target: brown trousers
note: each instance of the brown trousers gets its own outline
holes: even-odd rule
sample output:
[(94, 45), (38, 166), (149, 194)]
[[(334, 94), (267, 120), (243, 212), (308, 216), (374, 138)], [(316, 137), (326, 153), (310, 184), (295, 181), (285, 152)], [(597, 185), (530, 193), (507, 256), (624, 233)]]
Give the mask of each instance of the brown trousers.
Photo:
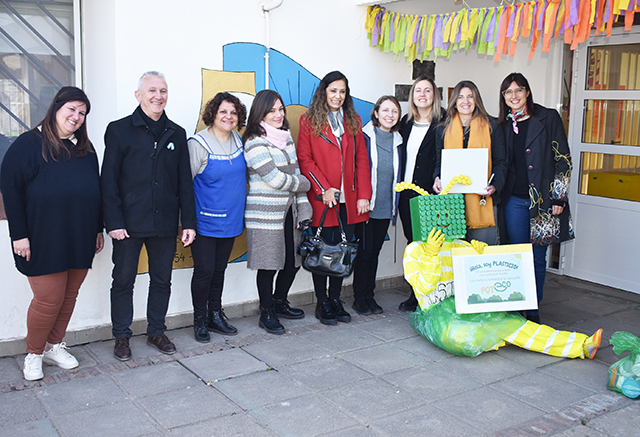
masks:
[(88, 269), (71, 269), (64, 272), (52, 274), (30, 277), (28, 279), (34, 295), (28, 310), (27, 321), (27, 327), (28, 331), (26, 339), (27, 347), (27, 353), (42, 354), (47, 341), (51, 344), (57, 344), (61, 342), (64, 336), (75, 305), (79, 289), (87, 274)]

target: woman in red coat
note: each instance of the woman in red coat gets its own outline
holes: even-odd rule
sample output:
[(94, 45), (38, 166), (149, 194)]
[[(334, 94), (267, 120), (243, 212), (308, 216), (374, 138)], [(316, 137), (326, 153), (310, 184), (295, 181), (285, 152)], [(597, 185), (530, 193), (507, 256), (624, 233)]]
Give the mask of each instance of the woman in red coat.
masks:
[[(362, 123), (354, 108), (346, 77), (338, 70), (326, 75), (319, 83), (308, 111), (301, 117), (298, 141), (298, 157), (301, 171), (311, 182), (311, 189), (307, 194), (313, 209), (313, 227), (317, 228), (326, 206), (338, 205), (347, 239), (352, 240), (356, 223), (368, 221), (369, 202), (372, 192), (370, 178), (369, 158), (362, 132)], [(342, 278), (330, 277), (327, 294), (327, 275), (312, 274), (317, 303), (315, 314), (322, 324), (335, 325), (338, 321), (346, 323), (351, 321), (351, 316), (344, 308), (340, 299)], [(328, 212), (321, 235), (327, 243), (334, 244), (340, 242), (340, 233), (336, 215)]]

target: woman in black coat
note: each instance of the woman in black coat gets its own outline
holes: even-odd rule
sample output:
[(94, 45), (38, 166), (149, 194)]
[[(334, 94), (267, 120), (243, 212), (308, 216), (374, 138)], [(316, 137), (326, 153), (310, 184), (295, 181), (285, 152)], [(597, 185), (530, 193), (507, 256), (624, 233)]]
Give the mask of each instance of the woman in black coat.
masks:
[(78, 291), (92, 264), (93, 256), (103, 248), (101, 202), (97, 156), (88, 138), (84, 120), (90, 109), (89, 100), (83, 91), (74, 87), (64, 87), (55, 96), (44, 119), (36, 128), (21, 135), (8, 150), (2, 163), (1, 184), (16, 267), (23, 274), (27, 276), (34, 295), (27, 314), (27, 354), (24, 364), (24, 377), (28, 380), (43, 379), (42, 362), (66, 369), (72, 369), (79, 365), (75, 357), (68, 353), (63, 338), (74, 308)]
[[(569, 148), (562, 121), (557, 111), (534, 104), (529, 84), (526, 78), (520, 73), (511, 73), (503, 81), (500, 88), (500, 109), (499, 120), (506, 143), (508, 172), (505, 186), (503, 190), (499, 215), (500, 241), (504, 244), (532, 243), (538, 303), (542, 300), (546, 268), (547, 246), (574, 238), (573, 230), (567, 195), (572, 166)], [(528, 319), (539, 323), (539, 310), (532, 310), (525, 313)]]
[[(441, 106), (441, 100), (434, 80), (425, 76), (421, 76), (414, 81), (409, 94), (409, 104), (408, 113), (402, 118), (399, 132), (403, 140), (400, 150), (399, 174), (397, 182), (403, 182), (413, 183), (422, 188), (431, 192), (434, 181), (433, 177), (435, 162), (435, 128), (444, 115)], [(407, 190), (399, 192), (397, 209), (399, 213), (406, 239), (410, 244), (413, 240), (409, 200), (418, 195), (415, 191)], [(399, 305), (399, 310), (414, 312), (418, 303), (412, 291), (410, 297)]]

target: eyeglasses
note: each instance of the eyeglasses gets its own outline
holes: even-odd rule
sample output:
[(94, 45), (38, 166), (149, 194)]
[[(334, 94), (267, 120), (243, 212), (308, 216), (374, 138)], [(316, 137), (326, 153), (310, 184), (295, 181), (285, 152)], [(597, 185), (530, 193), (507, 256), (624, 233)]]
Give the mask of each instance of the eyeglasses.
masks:
[(502, 91), (502, 95), (505, 97), (511, 97), (514, 93), (520, 95), (524, 93), (525, 93), (526, 89), (523, 87), (519, 87), (514, 90), (509, 89)]

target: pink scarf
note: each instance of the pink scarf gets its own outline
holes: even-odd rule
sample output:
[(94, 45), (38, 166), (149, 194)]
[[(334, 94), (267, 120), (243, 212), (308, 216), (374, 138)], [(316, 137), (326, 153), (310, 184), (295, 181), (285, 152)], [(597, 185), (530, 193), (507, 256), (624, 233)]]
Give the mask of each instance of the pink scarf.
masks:
[(291, 135), (290, 130), (284, 130), (275, 128), (271, 126), (263, 121), (261, 121), (259, 125), (265, 129), (266, 135), (261, 136), (264, 138), (276, 147), (281, 150), (286, 149), (287, 141)]

